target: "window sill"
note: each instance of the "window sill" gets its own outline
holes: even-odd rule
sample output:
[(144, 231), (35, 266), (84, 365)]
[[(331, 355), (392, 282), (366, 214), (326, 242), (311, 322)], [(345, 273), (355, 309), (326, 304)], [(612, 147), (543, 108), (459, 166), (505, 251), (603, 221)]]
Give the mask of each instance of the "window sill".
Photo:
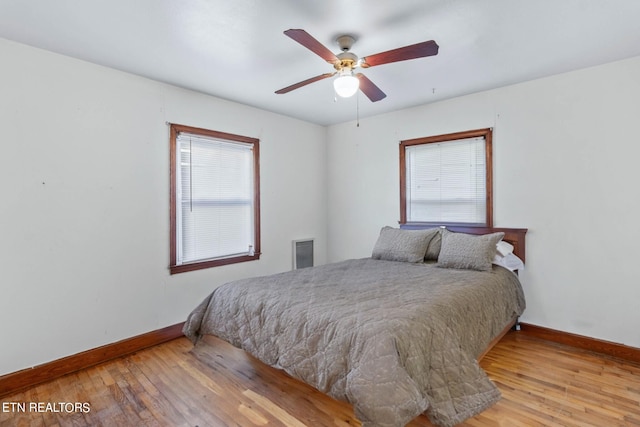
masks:
[(201, 261), (178, 265), (170, 265), (170, 275), (209, 268), (232, 264), (257, 260), (260, 258), (260, 254), (257, 253), (253, 255), (247, 255), (229, 258)]

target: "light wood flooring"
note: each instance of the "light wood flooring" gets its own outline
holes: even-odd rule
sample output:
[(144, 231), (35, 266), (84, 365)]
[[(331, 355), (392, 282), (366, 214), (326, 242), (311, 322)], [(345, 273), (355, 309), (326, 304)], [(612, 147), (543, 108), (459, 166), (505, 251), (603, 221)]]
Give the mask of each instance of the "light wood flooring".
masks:
[[(211, 336), (195, 349), (184, 337), (129, 356), (69, 375), (20, 393), (0, 399), (0, 426), (250, 426), (359, 426), (350, 405), (332, 399), (274, 369), (267, 367), (241, 351)], [(599, 427), (640, 426), (640, 365), (621, 361), (530, 337), (523, 332), (509, 332), (484, 358), (480, 363), (502, 392), (503, 398), (497, 404), (461, 426), (595, 426)], [(423, 414), (408, 425), (413, 427), (432, 426)], [(63, 412), (72, 407), (67, 404), (86, 403), (84, 411)]]

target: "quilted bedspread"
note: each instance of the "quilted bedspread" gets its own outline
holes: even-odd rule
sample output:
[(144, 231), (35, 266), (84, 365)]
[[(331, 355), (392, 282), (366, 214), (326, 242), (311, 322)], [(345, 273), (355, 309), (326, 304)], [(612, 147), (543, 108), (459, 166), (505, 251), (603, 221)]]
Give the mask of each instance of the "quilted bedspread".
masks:
[(217, 288), (190, 314), (183, 331), (194, 343), (204, 334), (215, 335), (248, 352), (267, 364), (280, 369), (333, 397), (353, 404), (356, 415), (365, 427), (402, 427), (424, 411), (435, 425), (452, 426), (481, 412), (500, 398), (500, 392), (475, 361), (495, 336), (516, 316), (523, 312), (525, 305), (522, 289), (516, 275), (496, 265), (491, 272), (438, 268), (434, 265), (375, 260), (365, 258), (232, 282)]

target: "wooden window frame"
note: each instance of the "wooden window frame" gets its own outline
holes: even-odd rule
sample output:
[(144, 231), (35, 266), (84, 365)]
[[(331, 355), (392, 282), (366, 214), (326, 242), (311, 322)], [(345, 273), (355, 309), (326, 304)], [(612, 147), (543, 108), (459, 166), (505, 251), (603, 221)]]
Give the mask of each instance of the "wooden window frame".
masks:
[(492, 171), (493, 167), (492, 152), (492, 128), (479, 129), (419, 138), (401, 141), (400, 146), (400, 224), (423, 224), (426, 222), (407, 221), (406, 190), (406, 158), (405, 153), (408, 146), (436, 143), (481, 137), (485, 139), (486, 186), (486, 224), (448, 223), (437, 223), (440, 225), (461, 225), (477, 227), (493, 227), (493, 175)]
[[(176, 124), (170, 124), (170, 273), (173, 274), (220, 266), (237, 263), (258, 260), (261, 254), (260, 235), (260, 173), (259, 139), (211, 130)], [(198, 261), (177, 265), (177, 217), (177, 169), (178, 165), (177, 152), (177, 136), (183, 132), (236, 142), (252, 144), (253, 148), (253, 163), (254, 179), (253, 186), (254, 192), (253, 196), (254, 206), (254, 250), (253, 255), (244, 255), (226, 258)]]

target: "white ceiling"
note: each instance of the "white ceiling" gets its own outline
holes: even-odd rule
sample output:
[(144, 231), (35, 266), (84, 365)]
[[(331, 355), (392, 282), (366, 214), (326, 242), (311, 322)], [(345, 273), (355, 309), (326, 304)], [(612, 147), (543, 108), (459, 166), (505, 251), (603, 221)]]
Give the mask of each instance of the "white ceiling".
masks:
[[(324, 125), (354, 120), (358, 106), (360, 118), (640, 55), (640, 0), (632, 0), (296, 0), (0, 0), (0, 37), (301, 119)], [(330, 78), (278, 96), (274, 91), (302, 80), (334, 70), (331, 65), (282, 33), (289, 28), (302, 28), (334, 52), (340, 52), (334, 40), (340, 34), (353, 34), (358, 39), (352, 50), (360, 57), (427, 40), (435, 40), (441, 48), (437, 56), (372, 67), (362, 71), (388, 95), (385, 99), (373, 104), (364, 96), (335, 100)]]

